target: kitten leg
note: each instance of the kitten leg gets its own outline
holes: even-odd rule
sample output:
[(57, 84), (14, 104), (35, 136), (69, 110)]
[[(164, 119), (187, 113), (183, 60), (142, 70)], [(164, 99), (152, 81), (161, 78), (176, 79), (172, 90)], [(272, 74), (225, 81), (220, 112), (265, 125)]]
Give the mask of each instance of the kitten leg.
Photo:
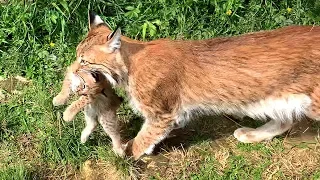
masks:
[(69, 97), (71, 92), (71, 88), (70, 90), (71, 85), (70, 74), (68, 73), (63, 81), (62, 89), (61, 90), (58, 95), (53, 98), (53, 102), (52, 102), (54, 106), (57, 106), (65, 104)]
[(63, 119), (66, 121), (72, 121), (75, 117), (77, 113), (79, 113), (82, 109), (83, 108), (90, 103), (90, 98), (87, 96), (82, 96), (77, 100), (72, 103), (72, 104), (67, 107), (63, 114)]
[(97, 125), (96, 114), (92, 108), (86, 108), (84, 112), (85, 118), (86, 126), (83, 130), (81, 134), (81, 143), (85, 143), (88, 139), (91, 133), (93, 132)]
[[(116, 116), (116, 112), (115, 111), (111, 111), (107, 113), (102, 117), (99, 117), (98, 119), (105, 132), (106, 132), (111, 139), (112, 140), (113, 150), (116, 154), (120, 156), (124, 156), (124, 150), (122, 146), (121, 140), (119, 127), (118, 124), (118, 120)], [(109, 111), (107, 110), (106, 110), (104, 111)]]
[(57, 96), (53, 98), (53, 105), (56, 106), (62, 105), (65, 104), (69, 97), (71, 92), (71, 89), (74, 88), (79, 85), (79, 79), (75, 77), (74, 73), (72, 72), (76, 72), (80, 67), (80, 63), (76, 61), (75, 61), (67, 68), (64, 80), (63, 81), (62, 89), (61, 90)]
[(283, 133), (290, 129), (292, 127), (293, 123), (292, 121), (282, 121), (270, 120), (270, 121), (262, 126), (255, 129), (253, 128), (248, 128), (246, 127), (235, 130), (234, 135), (238, 140), (244, 143), (249, 143), (260, 142), (264, 140), (270, 140), (274, 137)]
[(126, 153), (132, 156), (136, 160), (144, 154), (151, 154), (156, 144), (157, 144), (165, 138), (170, 133), (173, 128), (173, 123), (174, 119), (170, 117), (166, 118), (163, 118), (157, 121), (153, 120), (154, 121), (147, 121), (145, 122), (135, 138), (127, 143)]

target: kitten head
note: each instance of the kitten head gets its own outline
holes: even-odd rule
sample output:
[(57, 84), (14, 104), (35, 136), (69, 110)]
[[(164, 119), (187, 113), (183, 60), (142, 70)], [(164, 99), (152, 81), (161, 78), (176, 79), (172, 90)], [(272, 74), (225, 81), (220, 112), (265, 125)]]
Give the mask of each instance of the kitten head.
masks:
[(97, 72), (92, 72), (80, 69), (76, 72), (72, 73), (72, 78), (71, 83), (72, 81), (71, 87), (72, 91), (79, 94), (93, 94), (101, 92), (106, 86), (104, 77), (101, 73)]

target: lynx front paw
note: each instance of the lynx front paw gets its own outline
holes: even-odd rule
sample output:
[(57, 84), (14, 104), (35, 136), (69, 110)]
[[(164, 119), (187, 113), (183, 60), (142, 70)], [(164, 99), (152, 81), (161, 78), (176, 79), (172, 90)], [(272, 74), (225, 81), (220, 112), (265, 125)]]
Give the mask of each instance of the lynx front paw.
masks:
[(125, 156), (125, 150), (126, 146), (124, 144), (122, 147), (122, 145), (118, 147), (114, 146), (113, 147), (112, 149), (118, 156), (123, 157)]
[(130, 141), (126, 143), (125, 148), (125, 154), (128, 156), (133, 157), (134, 160), (138, 160), (144, 153), (144, 151), (140, 148), (142, 147), (137, 146), (137, 145), (134, 140), (133, 138), (131, 141), (130, 139)]
[(58, 96), (54, 97), (52, 102), (54, 106), (58, 106), (63, 105), (66, 103), (66, 99), (65, 98), (61, 98), (58, 94)]
[(245, 127), (244, 128), (240, 128), (234, 131), (234, 137), (241, 142), (246, 143), (253, 143), (260, 142), (264, 140), (270, 140), (266, 135), (265, 137), (265, 133), (253, 128), (249, 128)]

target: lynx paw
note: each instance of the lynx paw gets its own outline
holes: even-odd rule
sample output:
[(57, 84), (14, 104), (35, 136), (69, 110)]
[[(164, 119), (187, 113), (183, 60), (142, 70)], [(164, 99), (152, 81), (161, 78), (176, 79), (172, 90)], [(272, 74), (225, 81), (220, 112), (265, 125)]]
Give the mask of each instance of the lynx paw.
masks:
[(126, 146), (124, 144), (122, 147), (122, 145), (119, 147), (115, 147), (115, 145), (112, 149), (118, 156), (123, 157), (125, 156), (125, 150)]
[(264, 140), (269, 140), (268, 138), (264, 137), (264, 133), (259, 131), (259, 130), (253, 128), (249, 128), (245, 127), (244, 128), (240, 128), (234, 131), (234, 137), (241, 142), (246, 143), (253, 143), (260, 142)]
[(125, 147), (125, 155), (131, 157), (133, 157), (134, 160), (138, 160), (144, 153), (134, 142), (134, 139), (133, 139), (129, 141), (124, 145)]

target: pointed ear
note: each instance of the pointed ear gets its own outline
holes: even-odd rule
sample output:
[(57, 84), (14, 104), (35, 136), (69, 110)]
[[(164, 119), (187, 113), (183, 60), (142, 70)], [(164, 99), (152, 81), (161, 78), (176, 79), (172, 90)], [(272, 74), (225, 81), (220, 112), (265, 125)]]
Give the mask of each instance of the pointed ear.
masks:
[(88, 13), (89, 29), (91, 29), (95, 27), (100, 24), (104, 24), (104, 21), (99, 17), (101, 16), (95, 15), (97, 14), (92, 11), (89, 11)]
[(121, 45), (121, 29), (119, 28), (118, 27), (115, 31), (108, 35), (108, 49), (112, 52), (116, 50), (116, 49), (120, 49)]

